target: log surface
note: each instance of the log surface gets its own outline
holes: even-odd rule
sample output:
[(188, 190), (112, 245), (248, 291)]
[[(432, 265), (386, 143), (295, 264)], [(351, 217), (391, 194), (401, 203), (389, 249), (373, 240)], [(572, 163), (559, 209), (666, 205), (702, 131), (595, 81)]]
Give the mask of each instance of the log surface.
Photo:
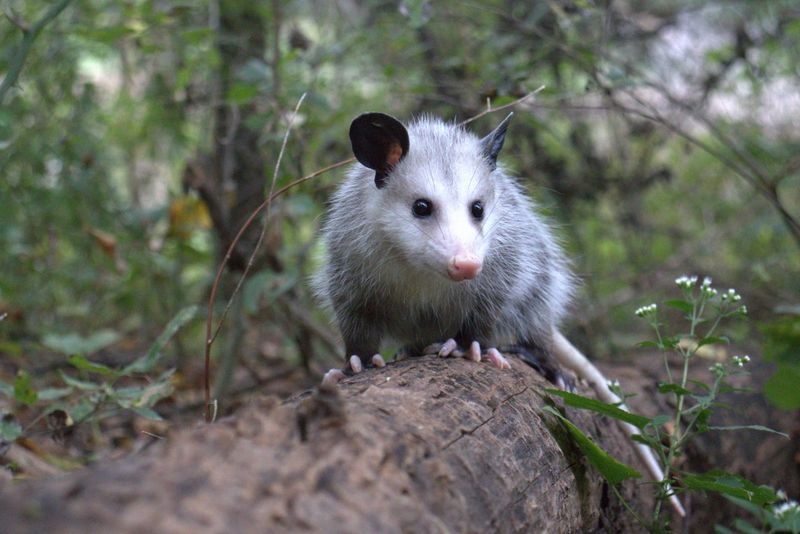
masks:
[[(0, 485), (1, 532), (383, 532), (617, 532), (637, 529), (603, 480), (587, 463), (555, 418), (540, 409), (551, 400), (542, 389), (549, 386), (536, 372), (515, 359), (510, 370), (500, 371), (485, 363), (426, 357), (403, 361), (344, 380), (336, 393), (305, 392), (283, 403), (273, 398), (261, 398), (218, 423), (181, 429), (137, 455), (56, 478)], [(612, 420), (569, 409), (567, 416), (613, 455), (639, 468), (626, 440)], [(623, 485), (622, 492), (635, 507), (642, 493), (633, 482)]]

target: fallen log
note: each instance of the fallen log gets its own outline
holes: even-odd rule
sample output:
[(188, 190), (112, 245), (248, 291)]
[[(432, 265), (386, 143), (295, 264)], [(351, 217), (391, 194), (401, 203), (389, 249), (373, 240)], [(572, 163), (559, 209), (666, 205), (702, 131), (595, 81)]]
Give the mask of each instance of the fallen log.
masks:
[[(542, 390), (549, 385), (534, 371), (516, 359), (507, 371), (463, 360), (428, 357), (405, 360), (346, 379), (335, 392), (306, 392), (282, 403), (274, 398), (261, 398), (217, 423), (181, 429), (136, 455), (56, 478), (4, 484), (0, 489), (0, 532), (274, 532), (297, 531), (338, 532), (621, 532), (641, 530), (604, 481), (583, 457), (557, 419), (541, 410), (546, 403), (557, 403)], [(629, 443), (613, 421), (581, 411), (566, 410), (568, 417), (616, 457), (639, 468)], [(640, 511), (648, 505), (641, 499), (650, 492), (638, 482), (623, 483), (621, 490), (627, 501)]]

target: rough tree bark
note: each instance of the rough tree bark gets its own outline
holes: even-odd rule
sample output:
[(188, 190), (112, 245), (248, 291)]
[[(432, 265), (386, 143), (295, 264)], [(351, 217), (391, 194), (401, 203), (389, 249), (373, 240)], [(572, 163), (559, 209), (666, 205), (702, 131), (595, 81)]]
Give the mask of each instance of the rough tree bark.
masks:
[[(542, 391), (547, 385), (536, 372), (515, 360), (510, 371), (500, 371), (486, 364), (426, 357), (407, 360), (345, 380), (335, 394), (307, 392), (282, 403), (273, 398), (260, 399), (219, 423), (178, 430), (136, 456), (100, 465), (61, 478), (24, 482), (0, 488), (0, 530), (11, 532), (273, 532), (296, 531), (341, 532), (622, 532), (639, 530), (597, 473), (586, 463), (556, 419), (540, 409), (552, 400)], [(637, 465), (626, 440), (613, 422), (581, 412), (567, 411), (568, 417), (623, 461)], [(628, 501), (642, 508), (636, 483), (621, 487)]]

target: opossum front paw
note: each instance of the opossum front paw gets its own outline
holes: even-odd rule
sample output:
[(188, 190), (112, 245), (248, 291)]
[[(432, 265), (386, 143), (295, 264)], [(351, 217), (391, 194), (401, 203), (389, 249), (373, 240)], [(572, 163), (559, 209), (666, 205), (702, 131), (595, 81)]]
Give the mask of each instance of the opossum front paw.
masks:
[(346, 375), (348, 371), (352, 371), (352, 374), (358, 374), (366, 367), (372, 366), (381, 368), (385, 367), (386, 363), (381, 355), (376, 353), (370, 358), (370, 363), (365, 365), (358, 355), (352, 355), (349, 359), (344, 371)]
[(427, 346), (421, 351), (423, 356), (428, 355), (436, 355), (443, 358), (452, 356), (456, 357), (460, 357), (464, 354), (459, 348), (455, 340), (453, 339), (449, 339), (442, 343), (433, 343)]
[(451, 338), (442, 343), (437, 343), (430, 345), (423, 350), (423, 354), (436, 354), (440, 357), (464, 357), (472, 361), (479, 362), (484, 358), (500, 369), (505, 369), (510, 368), (510, 364), (506, 358), (494, 347), (489, 348), (485, 352), (481, 350), (480, 342), (474, 340), (467, 350), (462, 350), (454, 339)]
[[(343, 369), (331, 369), (324, 374), (322, 381), (322, 386), (334, 386), (344, 378), (348, 376), (362, 372), (365, 367), (360, 357), (356, 355), (352, 355)], [(372, 366), (380, 368), (385, 367), (386, 363), (380, 354), (374, 354), (370, 361)]]

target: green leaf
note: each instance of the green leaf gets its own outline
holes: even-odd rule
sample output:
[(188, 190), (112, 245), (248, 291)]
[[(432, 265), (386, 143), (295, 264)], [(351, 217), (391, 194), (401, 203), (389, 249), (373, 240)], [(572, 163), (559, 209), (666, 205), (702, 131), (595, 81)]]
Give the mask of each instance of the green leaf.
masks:
[(778, 496), (773, 489), (767, 486), (759, 486), (742, 477), (719, 470), (713, 470), (701, 475), (685, 474), (682, 479), (684, 486), (689, 490), (711, 491), (744, 499), (761, 506), (777, 501)]
[(227, 97), (228, 102), (232, 104), (244, 104), (250, 101), (257, 96), (259, 91), (257, 85), (246, 83), (238, 83), (229, 90)]
[(790, 438), (788, 434), (775, 430), (765, 426), (759, 425), (725, 425), (723, 426), (708, 426), (709, 430), (727, 431), (740, 430), (752, 430), (776, 434), (788, 439)]
[(664, 301), (664, 305), (680, 310), (686, 313), (690, 313), (694, 310), (694, 306), (690, 303), (683, 300), (675, 300), (668, 300)]
[(678, 395), (687, 395), (691, 394), (691, 392), (677, 384), (671, 383), (660, 383), (658, 386), (659, 393), (674, 393)]
[(46, 401), (50, 401), (59, 399), (64, 397), (73, 392), (72, 388), (47, 388), (39, 391), (38, 396), (39, 400)]
[(102, 385), (87, 381), (83, 381), (78, 379), (73, 378), (61, 371), (61, 377), (64, 382), (69, 386), (85, 391), (94, 391), (100, 389)]
[(30, 406), (36, 403), (38, 399), (37, 391), (34, 389), (31, 383), (30, 377), (27, 372), (20, 370), (17, 375), (14, 385), (14, 397), (17, 401)]
[(108, 329), (104, 329), (95, 332), (88, 337), (84, 337), (76, 333), (72, 333), (63, 335), (51, 334), (44, 335), (41, 341), (43, 345), (52, 350), (66, 355), (79, 354), (91, 354), (101, 349), (109, 346), (115, 343), (120, 339), (120, 335), (115, 331)]
[(198, 306), (189, 306), (179, 311), (176, 315), (167, 325), (164, 330), (149, 349), (147, 354), (139, 358), (123, 369), (122, 374), (141, 373), (149, 372), (156, 364), (161, 356), (161, 352), (164, 347), (180, 328), (194, 318), (198, 310)]
[(585, 409), (606, 415), (629, 423), (640, 429), (642, 429), (652, 422), (649, 418), (623, 410), (615, 405), (604, 403), (600, 401), (558, 389), (545, 389), (548, 393), (562, 398), (567, 405), (578, 408)]
[(652, 420), (652, 425), (655, 427), (659, 427), (664, 425), (672, 421), (672, 417), (668, 415), (657, 415), (659, 416), (655, 416)]
[(631, 467), (617, 460), (599, 447), (577, 427), (550, 406), (545, 406), (544, 409), (558, 417), (565, 426), (582, 452), (590, 462), (608, 482), (615, 485), (629, 478), (637, 478), (642, 477), (640, 473)]
[(65, 408), (65, 410), (69, 415), (74, 423), (77, 424), (84, 422), (93, 413), (97, 406), (97, 402), (89, 398), (83, 397), (77, 403)]
[(710, 391), (710, 386), (704, 382), (700, 380), (693, 379), (689, 379), (688, 381), (699, 388), (704, 390), (705, 391)]
[(637, 343), (637, 347), (645, 348), (646, 347), (657, 348), (661, 348), (661, 345), (654, 341), (651, 341), (647, 340), (649, 341), (644, 341)]
[(4, 418), (0, 418), (0, 441), (12, 442), (22, 435), (22, 428), (19, 422), (12, 420), (7, 420)]
[(648, 446), (652, 447), (657, 444), (657, 440), (655, 440), (649, 436), (642, 434), (632, 434), (630, 437), (631, 440)]
[(672, 349), (678, 346), (681, 340), (680, 336), (674, 336), (668, 337), (663, 338), (661, 344), (658, 346), (663, 349)]
[(697, 345), (697, 349), (705, 345), (714, 344), (728, 344), (730, 340), (726, 337), (722, 336), (719, 337), (715, 336), (711, 336), (701, 339)]
[(697, 432), (705, 432), (709, 429), (708, 422), (712, 414), (712, 410), (706, 407), (701, 409), (698, 413), (695, 419), (695, 423)]
[(116, 376), (118, 372), (103, 364), (92, 362), (81, 355), (75, 354), (68, 359), (69, 363), (78, 369), (84, 371), (97, 373), (106, 376)]

